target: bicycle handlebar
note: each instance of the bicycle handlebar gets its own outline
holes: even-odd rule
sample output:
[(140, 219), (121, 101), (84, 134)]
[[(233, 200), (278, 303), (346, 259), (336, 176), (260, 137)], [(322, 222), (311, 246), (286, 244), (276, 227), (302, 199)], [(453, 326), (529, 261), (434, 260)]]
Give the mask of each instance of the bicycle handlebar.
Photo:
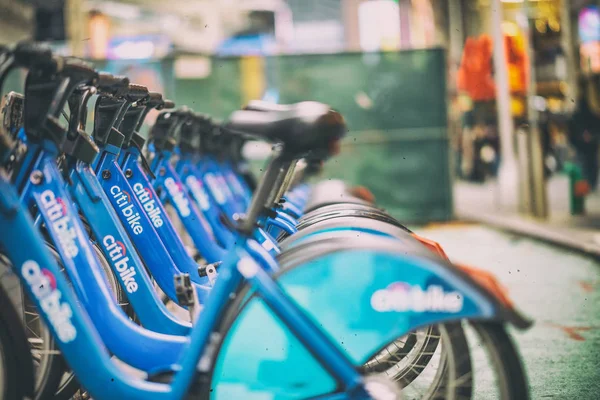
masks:
[(162, 104), (161, 109), (170, 109), (175, 108), (175, 104), (173, 101), (166, 99), (165, 99)]
[(98, 80), (98, 73), (91, 64), (79, 59), (69, 57), (63, 59), (63, 64), (60, 72), (63, 76), (67, 77), (77, 86), (81, 84), (96, 85)]
[(136, 102), (146, 98), (149, 94), (148, 88), (144, 86), (138, 84), (134, 84), (130, 83), (126, 92), (125, 96), (129, 102)]
[(14, 55), (16, 65), (21, 67), (30, 68), (38, 66), (55, 67), (56, 65), (56, 59), (53, 55), (49, 46), (40, 43), (28, 42), (21, 42), (16, 45), (12, 51), (13, 57)]
[(100, 91), (116, 96), (122, 95), (128, 87), (130, 82), (128, 77), (122, 76), (116, 76), (108, 73), (100, 72), (98, 80), (97, 87)]

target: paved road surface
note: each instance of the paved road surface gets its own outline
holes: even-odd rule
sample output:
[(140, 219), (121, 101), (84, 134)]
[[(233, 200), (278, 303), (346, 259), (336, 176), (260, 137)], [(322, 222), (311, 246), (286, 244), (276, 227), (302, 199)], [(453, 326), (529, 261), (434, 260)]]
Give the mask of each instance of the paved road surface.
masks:
[[(527, 314), (535, 319), (536, 325), (527, 332), (512, 331), (525, 361), (531, 387), (531, 399), (600, 399), (600, 263), (577, 254), (525, 238), (503, 233), (477, 225), (451, 225), (433, 226), (418, 230), (422, 234), (441, 243), (452, 260), (490, 270), (507, 286), (514, 301)], [(485, 400), (493, 397), (484, 395), (486, 388), (477, 388), (478, 398)], [(10, 286), (18, 286), (14, 281)]]
[(532, 240), (503, 233), (477, 225), (448, 225), (422, 229), (418, 232), (441, 243), (452, 260), (490, 270), (507, 286), (514, 301), (526, 314), (535, 319), (535, 326), (526, 332), (512, 331), (526, 364), (531, 388), (531, 399), (600, 399), (600, 263), (577, 254)]

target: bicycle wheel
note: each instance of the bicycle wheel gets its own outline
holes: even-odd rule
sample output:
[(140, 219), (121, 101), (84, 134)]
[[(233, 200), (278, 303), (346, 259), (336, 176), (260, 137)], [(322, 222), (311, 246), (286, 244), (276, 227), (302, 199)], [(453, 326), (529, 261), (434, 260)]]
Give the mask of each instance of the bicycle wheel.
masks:
[[(35, 370), (35, 390), (34, 399), (42, 399), (51, 398), (69, 400), (80, 388), (79, 384), (63, 359), (53, 338), (46, 326), (41, 319), (35, 306), (26, 299), (23, 303), (27, 336), (30, 344)], [(119, 305), (127, 312), (129, 311), (129, 304), (123, 291), (120, 287), (108, 263), (97, 244), (93, 243), (93, 247), (107, 279), (110, 289)], [(62, 269), (61, 257), (50, 243), (46, 243), (48, 249)], [(0, 254), (0, 262), (10, 269), (10, 261), (4, 256)]]
[[(70, 369), (63, 358), (57, 367), (58, 374), (55, 378), (55, 388), (53, 400), (70, 400), (81, 388), (74, 374)], [(92, 246), (101, 266), (108, 283), (109, 288), (113, 294), (117, 302), (130, 318), (133, 318), (133, 313), (125, 294), (118, 282), (107, 260), (96, 242), (91, 242)], [(62, 265), (58, 254), (52, 246), (48, 244), (48, 246), (60, 265)]]
[[(411, 350), (415, 355), (398, 350), (382, 356), (381, 351), (364, 366), (365, 375), (369, 375), (369, 365), (375, 362), (379, 374), (398, 383), (402, 391), (403, 399), (474, 399), (525, 400), (529, 398), (527, 379), (517, 350), (502, 324), (493, 322), (466, 322), (445, 324), (426, 328), (430, 335), (437, 331), (439, 344), (434, 352), (430, 353), (431, 343), (428, 339), (417, 339), (417, 343)], [(387, 369), (382, 372), (380, 362), (385, 358)], [(402, 356), (399, 360), (395, 360), (394, 352)], [(424, 345), (420, 348), (419, 341), (423, 341)], [(388, 352), (388, 345), (382, 352)]]
[(81, 388), (80, 384), (74, 374), (63, 359), (62, 362), (62, 371), (64, 371), (60, 379), (58, 386), (54, 395), (52, 398), (54, 400), (68, 400), (72, 399), (75, 395)]
[[(443, 363), (444, 359), (441, 355), (445, 352), (445, 348), (438, 352), (438, 347), (441, 343), (442, 331), (446, 332), (449, 328), (434, 326), (432, 325), (411, 333), (393, 342), (365, 364), (363, 369), (367, 374), (378, 373), (385, 373), (400, 384), (404, 388), (411, 384), (428, 368), (436, 363), (431, 361), (439, 353), (438, 367), (437, 371), (443, 371)], [(460, 332), (457, 328), (453, 328), (453, 350), (462, 347), (461, 351), (465, 351), (459, 338)], [(433, 382), (438, 382), (440, 374), (436, 374)], [(468, 364), (462, 367), (467, 368)]]
[[(24, 325), (32, 356), (35, 377), (34, 384), (34, 400), (50, 398), (55, 392), (62, 372), (60, 352), (56, 346), (53, 337), (41, 319), (35, 306), (26, 294), (19, 288), (20, 293), (15, 293), (15, 296), (23, 297), (21, 305), (23, 311)], [(12, 271), (12, 264), (4, 254), (0, 254), (0, 269), (7, 271)]]
[(0, 400), (6, 400), (21, 399), (27, 397), (31, 397), (34, 391), (34, 380), (33, 367), (30, 350), (22, 323), (8, 296), (0, 285)]
[[(420, 329), (394, 341), (386, 346), (366, 363), (363, 367), (363, 372), (366, 376), (373, 375), (381, 375), (398, 384), (402, 391), (403, 398), (414, 399), (467, 399), (471, 398), (472, 383), (470, 379), (471, 373), (471, 365), (468, 345), (460, 323), (433, 325)], [(447, 382), (454, 382), (450, 386)]]

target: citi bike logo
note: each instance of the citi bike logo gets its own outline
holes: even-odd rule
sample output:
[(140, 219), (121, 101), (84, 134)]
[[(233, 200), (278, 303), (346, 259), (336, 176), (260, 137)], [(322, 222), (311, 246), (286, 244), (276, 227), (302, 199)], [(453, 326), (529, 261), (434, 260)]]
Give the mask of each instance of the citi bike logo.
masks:
[(185, 196), (180, 184), (175, 182), (171, 177), (165, 179), (165, 185), (174, 202), (182, 217), (188, 217), (191, 213), (189, 202)]
[(48, 317), (52, 326), (56, 332), (59, 340), (64, 343), (68, 343), (74, 340), (77, 335), (77, 331), (71, 321), (72, 314), (72, 310), (69, 304), (61, 302), (62, 293), (57, 289), (55, 276), (49, 270), (43, 269), (33, 260), (28, 260), (21, 266), (21, 273), (41, 307)]
[(153, 198), (153, 194), (151, 189), (145, 187), (140, 183), (136, 183), (132, 186), (134, 191), (138, 200), (139, 200), (155, 228), (161, 227), (164, 223), (162, 217), (160, 208), (157, 206), (156, 199)]
[(391, 284), (387, 288), (375, 291), (371, 298), (371, 305), (373, 309), (379, 312), (402, 312), (406, 311), (421, 312), (433, 312), (456, 313), (462, 310), (463, 306), (463, 296), (457, 291), (445, 292), (441, 286), (435, 285), (429, 286), (423, 290), (420, 286), (413, 286), (403, 282), (396, 282)]
[(102, 244), (108, 252), (109, 256), (121, 279), (128, 293), (135, 293), (138, 289), (138, 284), (134, 278), (136, 274), (134, 268), (128, 265), (129, 259), (126, 255), (126, 249), (123, 243), (117, 240), (111, 235), (108, 235), (103, 238)]
[(134, 206), (131, 202), (131, 198), (130, 194), (126, 191), (123, 190), (118, 186), (115, 185), (111, 187), (110, 192), (116, 200), (117, 206), (122, 214), (126, 219), (134, 234), (138, 235), (142, 233), (143, 229), (140, 223), (141, 218), (138, 212), (135, 213)]
[(211, 173), (207, 173), (204, 178), (211, 192), (214, 196), (217, 203), (222, 205), (226, 202), (226, 198), (225, 193), (221, 189), (221, 185), (217, 177), (216, 177)]
[(65, 252), (68, 257), (73, 258), (77, 256), (79, 252), (79, 249), (76, 240), (76, 233), (70, 223), (71, 219), (67, 214), (67, 208), (62, 198), (58, 197), (50, 190), (46, 190), (41, 195), (41, 202), (43, 207), (48, 213), (50, 222), (53, 231), (57, 232), (60, 246)]
[(208, 196), (201, 183), (196, 177), (190, 175), (186, 179), (186, 184), (194, 196), (203, 211), (207, 211), (210, 207)]

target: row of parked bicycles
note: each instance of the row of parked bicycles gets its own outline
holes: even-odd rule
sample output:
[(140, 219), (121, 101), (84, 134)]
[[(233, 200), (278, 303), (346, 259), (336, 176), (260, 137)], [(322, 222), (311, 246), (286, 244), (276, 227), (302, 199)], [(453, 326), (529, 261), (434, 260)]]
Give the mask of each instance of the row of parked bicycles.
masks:
[[(518, 351), (506, 330), (510, 324), (523, 330), (532, 323), (518, 312), (494, 277), (474, 268), (452, 264), (438, 244), (417, 235), (375, 205), (352, 195), (343, 185), (315, 180), (324, 163), (338, 152), (347, 128), (341, 115), (326, 104), (310, 102), (286, 105), (252, 102), (223, 121), (185, 109), (124, 77), (99, 72), (82, 60), (55, 55), (42, 44), (22, 43), (0, 49), (0, 85), (15, 68), (27, 71), (22, 94), (11, 92), (5, 96), (0, 144), (0, 244), (2, 283), (0, 294), (0, 399), (184, 399), (520, 399), (528, 399), (528, 383)], [(243, 148), (253, 140), (273, 145), (265, 171), (255, 179), (245, 166)], [(147, 138), (139, 132), (150, 111), (160, 110)]]

